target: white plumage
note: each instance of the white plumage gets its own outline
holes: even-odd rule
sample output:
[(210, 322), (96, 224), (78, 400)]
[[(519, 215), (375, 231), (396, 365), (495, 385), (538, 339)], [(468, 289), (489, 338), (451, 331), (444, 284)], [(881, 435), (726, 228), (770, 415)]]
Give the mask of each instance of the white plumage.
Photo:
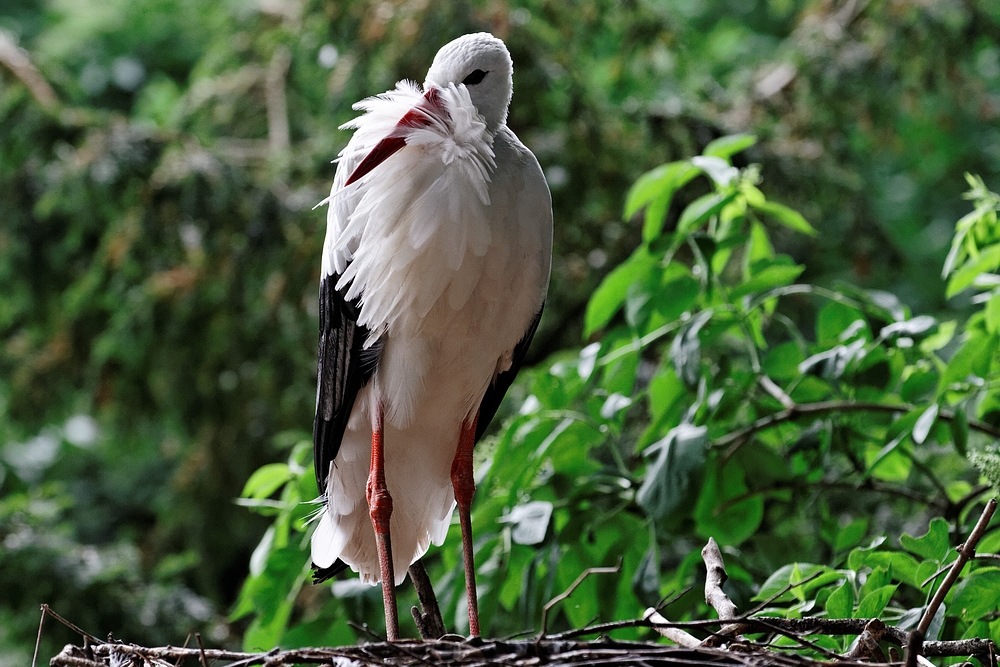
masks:
[[(366, 495), (376, 405), (384, 412), (385, 481), (394, 504), (389, 529), (396, 584), (403, 582), (410, 564), (446, 536), (455, 503), (451, 474), (460, 431), (477, 417), (481, 402), (498, 374), (510, 369), (516, 347), (530, 332), (546, 296), (551, 250), (552, 219), (549, 192), (536, 159), (504, 124), (511, 93), (512, 64), (504, 42), (484, 33), (461, 37), (439, 50), (423, 87), (401, 81), (395, 89), (354, 106), (365, 113), (343, 127), (355, 133), (342, 153), (330, 198), (322, 266), (323, 280), (332, 280), (346, 301), (360, 301), (356, 325), (367, 329), (365, 348), (381, 345), (373, 377), (359, 391), (327, 479), (325, 505), (312, 540), (312, 560), (318, 568), (328, 568), (339, 558), (373, 584), (380, 580), (379, 558)], [(375, 153), (375, 165), (359, 177), (361, 161)]]

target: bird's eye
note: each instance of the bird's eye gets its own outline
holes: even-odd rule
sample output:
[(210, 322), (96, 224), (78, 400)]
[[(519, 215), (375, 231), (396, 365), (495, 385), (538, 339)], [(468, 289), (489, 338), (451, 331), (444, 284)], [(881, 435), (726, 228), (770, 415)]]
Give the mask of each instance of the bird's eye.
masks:
[(488, 72), (480, 69), (476, 69), (466, 77), (463, 79), (462, 83), (467, 86), (472, 85), (480, 84), (488, 73)]

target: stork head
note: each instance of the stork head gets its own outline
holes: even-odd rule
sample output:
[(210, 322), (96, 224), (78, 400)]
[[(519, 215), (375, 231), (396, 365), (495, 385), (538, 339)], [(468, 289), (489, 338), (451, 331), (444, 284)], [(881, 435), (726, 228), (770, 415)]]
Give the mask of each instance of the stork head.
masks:
[(451, 83), (465, 85), (473, 103), (486, 122), (488, 131), (493, 133), (505, 122), (512, 93), (512, 60), (504, 42), (488, 33), (475, 33), (463, 36), (448, 43), (439, 50), (427, 74), (424, 86), (425, 90), (431, 87), (444, 87)]

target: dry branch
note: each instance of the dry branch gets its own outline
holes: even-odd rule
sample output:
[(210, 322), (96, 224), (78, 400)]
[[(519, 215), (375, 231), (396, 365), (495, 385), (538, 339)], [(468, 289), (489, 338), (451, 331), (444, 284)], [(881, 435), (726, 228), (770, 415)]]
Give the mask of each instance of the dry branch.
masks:
[(35, 66), (24, 49), (20, 48), (6, 32), (0, 31), (0, 64), (6, 68), (25, 85), (31, 95), (43, 108), (52, 109), (58, 106), (59, 100), (53, 88)]
[[(341, 667), (391, 664), (400, 666), (419, 665), (439, 665), (472, 666), (501, 665), (516, 667), (544, 664), (556, 667), (563, 665), (636, 665), (682, 667), (700, 667), (710, 662), (716, 667), (827, 667), (831, 664), (793, 655), (760, 651), (740, 652), (705, 647), (693, 648), (644, 643), (617, 641), (603, 638), (592, 642), (576, 642), (547, 639), (508, 641), (469, 640), (461, 642), (439, 641), (432, 642), (406, 641), (335, 648), (313, 648), (252, 654), (206, 649), (203, 657), (221, 667), (217, 661), (228, 661), (227, 667), (249, 667), (253, 665), (280, 667), (302, 664), (332, 664)], [(199, 649), (149, 648), (107, 643), (93, 648), (93, 658), (87, 657), (81, 648), (68, 646), (50, 662), (51, 667), (107, 667), (111, 665), (192, 663), (201, 659)], [(836, 663), (845, 667), (859, 667), (866, 663), (844, 660)]]
[[(739, 616), (738, 609), (721, 588), (728, 578), (719, 546), (711, 536), (706, 545), (702, 550), (701, 554), (706, 567), (705, 600), (717, 613), (720, 620), (732, 620)], [(722, 642), (726, 637), (738, 635), (745, 631), (745, 626), (740, 624), (731, 624), (722, 627), (718, 632), (710, 636), (703, 641), (704, 646), (715, 646)]]
[(623, 560), (620, 556), (617, 565), (613, 567), (592, 567), (582, 572), (572, 584), (562, 593), (551, 599), (542, 609), (541, 627), (539, 637), (544, 637), (547, 630), (547, 624), (548, 614), (551, 608), (555, 605), (569, 597), (584, 580), (592, 574), (615, 573), (620, 572)]
[(408, 572), (418, 596), (420, 608), (412, 607), (411, 614), (423, 639), (440, 639), (446, 632), (436, 596), (421, 559), (417, 559), (410, 567)]

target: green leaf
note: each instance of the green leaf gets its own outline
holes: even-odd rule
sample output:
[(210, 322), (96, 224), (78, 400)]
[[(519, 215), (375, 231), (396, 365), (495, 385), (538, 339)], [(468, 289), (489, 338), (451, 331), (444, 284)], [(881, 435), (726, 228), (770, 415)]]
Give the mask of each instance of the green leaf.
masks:
[(866, 619), (878, 617), (889, 603), (898, 586), (894, 584), (892, 585), (886, 585), (876, 588), (862, 598), (854, 615), (855, 618), (862, 618)]
[(951, 612), (958, 611), (966, 622), (980, 619), (996, 610), (1000, 601), (1000, 568), (983, 568), (973, 572), (956, 587), (951, 603)]
[(658, 518), (665, 516), (671, 512), (687, 497), (694, 481), (704, 466), (707, 438), (707, 427), (688, 424), (681, 424), (669, 431), (666, 437), (646, 449), (645, 454), (655, 455), (656, 459), (647, 468), (643, 483), (636, 495), (636, 500), (651, 517)]
[(900, 536), (900, 543), (903, 548), (927, 559), (942, 562), (950, 549), (949, 534), (949, 523), (940, 517), (935, 517), (930, 521), (927, 532), (919, 537), (913, 537), (905, 533)]
[(817, 236), (817, 232), (806, 220), (800, 213), (789, 207), (772, 201), (766, 201), (760, 204), (753, 205), (754, 209), (771, 216), (781, 224), (795, 231), (812, 236)]
[(718, 186), (725, 187), (729, 187), (739, 175), (739, 170), (732, 166), (727, 160), (714, 156), (699, 156), (691, 159), (691, 163), (706, 175)]
[(269, 497), (280, 487), (292, 478), (292, 471), (286, 463), (271, 463), (263, 466), (255, 471), (247, 481), (241, 495), (247, 498), (263, 499)]
[(850, 330), (855, 322), (861, 321), (867, 339), (867, 328), (864, 324), (865, 320), (863, 313), (856, 308), (837, 302), (831, 301), (820, 308), (817, 318), (816, 330), (817, 334), (817, 342), (824, 348), (841, 342), (844, 332)]
[(692, 168), (688, 161), (679, 161), (661, 165), (641, 175), (632, 186), (627, 194), (625, 204), (623, 216), (625, 220), (629, 220), (643, 207), (651, 202), (665, 190), (673, 190), (674, 180), (679, 173)]
[(692, 307), (701, 291), (701, 283), (692, 276), (689, 268), (677, 263), (672, 263), (664, 269), (660, 285), (656, 287), (652, 295), (653, 310), (661, 316), (668, 322), (675, 320)]
[(835, 551), (839, 552), (854, 547), (859, 544), (866, 534), (868, 529), (869, 522), (867, 518), (862, 517), (852, 521), (846, 526), (839, 528), (835, 537), (833, 547)]
[[(849, 556), (849, 568), (856, 570), (866, 566), (872, 568), (874, 573), (881, 572), (884, 576), (890, 572), (895, 580), (916, 587), (924, 580), (917, 575), (920, 565), (915, 558), (906, 552), (898, 551), (885, 551), (857, 549)], [(865, 593), (873, 587), (869, 584), (885, 585), (889, 583), (889, 579), (877, 579), (873, 574), (865, 584), (867, 589), (861, 592)]]
[(827, 616), (830, 618), (843, 619), (853, 617), (854, 601), (854, 591), (852, 583), (849, 579), (845, 579), (843, 583), (833, 592), (827, 600), (826, 605)]
[(685, 394), (684, 386), (672, 368), (666, 366), (650, 381), (648, 389), (650, 413), (654, 420), (659, 419), (667, 410), (675, 405)]
[(926, 439), (937, 419), (939, 411), (939, 405), (933, 402), (920, 416), (915, 423), (912, 434), (912, 438), (917, 445), (922, 444)]
[(588, 302), (585, 317), (584, 337), (589, 336), (607, 324), (625, 301), (630, 286), (634, 283), (646, 280), (649, 274), (657, 264), (658, 259), (640, 247), (623, 263), (606, 276)]
[(941, 379), (941, 389), (946, 390), (953, 384), (966, 382), (970, 376), (982, 378), (988, 377), (993, 350), (997, 349), (1000, 338), (996, 335), (989, 335), (973, 331), (949, 361)]
[(949, 423), (949, 427), (956, 450), (965, 457), (967, 451), (969, 432), (968, 419), (964, 406), (959, 406), (954, 409), (953, 417)]
[(798, 562), (784, 565), (769, 576), (753, 599), (755, 601), (762, 601), (770, 599), (787, 586), (796, 584), (810, 577), (816, 576), (804, 584), (795, 587), (775, 600), (775, 602), (797, 600), (804, 601), (809, 593), (840, 579), (844, 575), (824, 565)]
[(979, 274), (995, 271), (1000, 265), (1000, 244), (989, 246), (982, 250), (977, 258), (969, 260), (954, 273), (948, 283), (945, 297), (950, 298), (967, 287), (971, 286), (973, 282)]
[(736, 502), (731, 502), (738, 497), (746, 495), (749, 490), (746, 484), (744, 471), (734, 460), (720, 468), (716, 466), (709, 466), (706, 471), (706, 478), (695, 508), (696, 531), (701, 538), (714, 537), (720, 545), (738, 545), (756, 533), (763, 519), (764, 507), (763, 497), (756, 493)]
[(655, 541), (645, 553), (632, 578), (632, 591), (643, 604), (655, 605), (660, 596), (659, 590), (660, 586), (659, 553)]
[(679, 161), (658, 166), (640, 177), (632, 187), (627, 195), (624, 211), (624, 218), (629, 221), (642, 207), (647, 207), (643, 228), (643, 242), (650, 243), (659, 236), (674, 193), (701, 172), (688, 161)]
[(641, 175), (630, 188), (626, 196), (623, 216), (624, 220), (629, 220), (642, 208), (647, 205), (662, 192), (672, 179), (669, 172), (677, 163), (661, 165)]
[(671, 344), (670, 357), (674, 365), (677, 376), (689, 387), (696, 387), (700, 373), (701, 350), (699, 333), (703, 326), (708, 323), (712, 316), (712, 311), (705, 310), (699, 313), (680, 329)]
[(740, 152), (756, 144), (758, 138), (754, 135), (746, 134), (738, 134), (721, 137), (710, 142), (703, 151), (701, 155), (710, 156), (714, 156), (727, 159)]
[(928, 364), (923, 366), (912, 368), (910, 374), (906, 377), (900, 390), (900, 395), (903, 400), (910, 403), (926, 402), (934, 396), (940, 376), (935, 368)]
[(769, 350), (762, 361), (762, 369), (772, 380), (782, 380), (794, 378), (798, 375), (798, 367), (804, 358), (801, 350), (795, 342), (788, 342), (775, 346)]
[(687, 206), (681, 214), (677, 227), (677, 234), (682, 235), (688, 234), (702, 224), (719, 211), (730, 201), (735, 197), (735, 193), (711, 193), (700, 197)]
[(888, 339), (896, 338), (901, 336), (918, 338), (924, 335), (928, 335), (936, 331), (937, 321), (934, 317), (923, 315), (906, 320), (894, 322), (886, 326), (880, 331), (880, 335)]
[(985, 321), (987, 326), (987, 330), (992, 334), (1000, 333), (1000, 292), (996, 292), (991, 297), (987, 303), (985, 309)]
[(774, 264), (763, 269), (731, 291), (729, 295), (731, 299), (737, 299), (743, 296), (764, 292), (775, 287), (789, 285), (804, 271), (805, 267), (800, 265)]

